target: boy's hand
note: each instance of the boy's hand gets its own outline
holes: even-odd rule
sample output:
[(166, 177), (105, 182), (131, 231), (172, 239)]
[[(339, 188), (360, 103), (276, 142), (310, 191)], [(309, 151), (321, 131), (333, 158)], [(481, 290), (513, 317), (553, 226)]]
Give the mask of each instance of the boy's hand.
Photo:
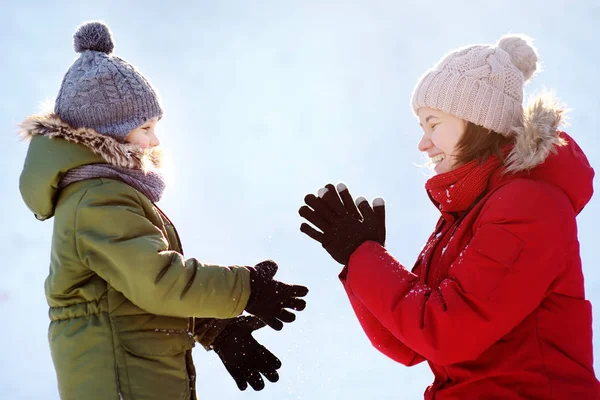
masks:
[(280, 379), (277, 371), (282, 365), (280, 360), (272, 353), (253, 338), (252, 333), (256, 330), (264, 327), (265, 323), (252, 316), (242, 316), (234, 319), (214, 340), (211, 347), (218, 355), (240, 390), (245, 390), (249, 384), (256, 392), (263, 389), (265, 385), (261, 374), (271, 382), (276, 382)]
[(289, 323), (295, 321), (295, 315), (286, 309), (290, 309), (300, 311), (304, 309), (306, 305), (305, 301), (298, 297), (304, 297), (308, 292), (308, 288), (300, 285), (290, 285), (273, 279), (278, 269), (277, 264), (273, 261), (267, 260), (258, 264), (254, 267), (249, 267), (251, 275), (251, 293), (245, 310), (249, 313), (254, 315), (275, 330), (282, 330), (284, 322)]

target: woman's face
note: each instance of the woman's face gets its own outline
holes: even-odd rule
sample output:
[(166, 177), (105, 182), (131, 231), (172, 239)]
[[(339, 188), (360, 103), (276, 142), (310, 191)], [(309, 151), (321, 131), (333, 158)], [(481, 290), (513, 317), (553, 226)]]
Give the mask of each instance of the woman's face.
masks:
[(434, 166), (434, 170), (438, 174), (446, 173), (456, 168), (455, 164), (456, 160), (456, 148), (466, 129), (467, 125), (467, 121), (435, 109), (429, 108), (420, 108), (418, 114), (421, 126), (424, 132), (423, 136), (418, 145), (419, 150), (428, 154), (430, 164)]
[(140, 127), (136, 128), (129, 132), (126, 138), (126, 142), (134, 144), (139, 146), (144, 149), (151, 149), (159, 145), (160, 143), (155, 133), (155, 128), (158, 122), (158, 116), (147, 121), (142, 125)]

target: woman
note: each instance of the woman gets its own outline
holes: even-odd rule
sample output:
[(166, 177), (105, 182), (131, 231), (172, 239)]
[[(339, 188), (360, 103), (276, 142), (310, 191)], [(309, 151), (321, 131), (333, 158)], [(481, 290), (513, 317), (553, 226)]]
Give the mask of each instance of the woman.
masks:
[(592, 196), (593, 171), (579, 146), (565, 133), (559, 130), (564, 111), (550, 98), (537, 97), (523, 110), (523, 84), (534, 74), (538, 58), (528, 39), (521, 36), (505, 36), (495, 45), (470, 46), (449, 53), (420, 79), (411, 102), (424, 133), (418, 148), (427, 154), (437, 174), (426, 182), (427, 193), (442, 216), (411, 271), (385, 250), (385, 211), (383, 201), (375, 200), (373, 209), (364, 198), (357, 199), (357, 208), (344, 184), (318, 191), (320, 196), (307, 195), (299, 214), (321, 230), (302, 223), (301, 230), (322, 244), (335, 260), (345, 265), (340, 277), (363, 329), (375, 347), (394, 360), (410, 367), (427, 360), (436, 379), (425, 391), (425, 399), (600, 399), (599, 385), (593, 369), (591, 304), (586, 300), (577, 235), (576, 217)]

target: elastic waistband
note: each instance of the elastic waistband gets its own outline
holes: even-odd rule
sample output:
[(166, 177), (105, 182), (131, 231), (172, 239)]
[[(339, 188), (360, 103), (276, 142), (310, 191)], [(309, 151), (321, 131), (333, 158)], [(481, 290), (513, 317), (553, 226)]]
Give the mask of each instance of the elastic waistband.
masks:
[(108, 312), (108, 303), (105, 297), (98, 301), (84, 302), (62, 307), (50, 307), (49, 312), (50, 321), (57, 321), (84, 317)]

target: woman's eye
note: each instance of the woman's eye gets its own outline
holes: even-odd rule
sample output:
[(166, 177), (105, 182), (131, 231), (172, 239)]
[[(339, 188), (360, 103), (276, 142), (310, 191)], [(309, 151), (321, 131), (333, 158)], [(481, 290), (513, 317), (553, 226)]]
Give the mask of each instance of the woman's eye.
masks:
[(142, 128), (143, 130), (147, 131), (151, 128), (149, 127), (146, 127)]
[(432, 124), (431, 127), (432, 130), (435, 129), (436, 126), (440, 124)]

